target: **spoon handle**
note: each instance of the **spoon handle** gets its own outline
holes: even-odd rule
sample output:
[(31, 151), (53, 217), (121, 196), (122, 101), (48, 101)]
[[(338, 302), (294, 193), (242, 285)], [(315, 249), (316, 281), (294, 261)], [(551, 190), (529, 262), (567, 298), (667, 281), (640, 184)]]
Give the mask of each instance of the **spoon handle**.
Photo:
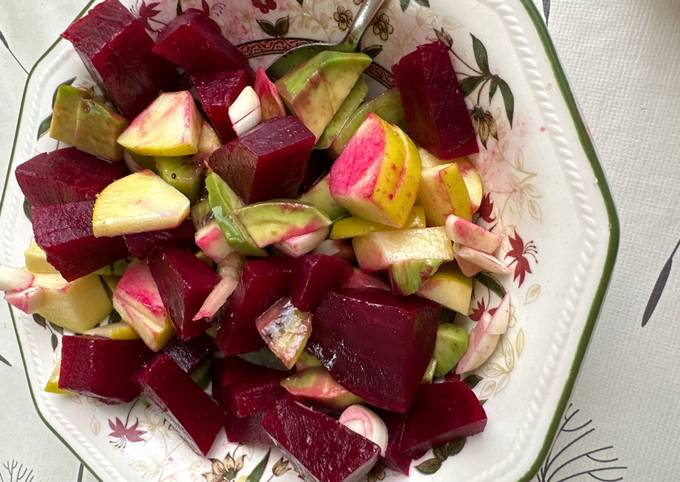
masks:
[(355, 18), (348, 34), (341, 44), (350, 51), (356, 51), (361, 40), (368, 27), (369, 27), (385, 2), (385, 0), (364, 0), (364, 1)]

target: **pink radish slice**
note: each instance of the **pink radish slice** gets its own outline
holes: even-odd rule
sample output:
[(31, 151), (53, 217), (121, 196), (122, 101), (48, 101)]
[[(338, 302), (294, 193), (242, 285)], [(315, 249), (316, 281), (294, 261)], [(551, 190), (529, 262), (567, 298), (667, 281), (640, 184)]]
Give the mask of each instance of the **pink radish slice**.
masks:
[(370, 440), (380, 447), (381, 455), (385, 457), (388, 441), (388, 430), (383, 420), (373, 411), (361, 405), (351, 405), (340, 415), (339, 422), (358, 434)]
[(491, 356), (494, 352), (500, 339), (500, 335), (488, 333), (490, 324), (491, 325), (493, 317), (486, 312), (474, 328), (470, 336), (468, 349), (463, 357), (459, 362), (456, 369), (456, 374), (463, 374), (475, 370), (484, 364)]
[(33, 314), (43, 305), (44, 299), (44, 291), (42, 287), (34, 286), (21, 291), (7, 293), (5, 296), (5, 300), (11, 305), (27, 314)]
[(225, 303), (235, 290), (238, 284), (237, 280), (229, 276), (227, 276), (220, 281), (206, 299), (199, 311), (193, 319), (195, 321), (207, 318), (212, 318)]
[(312, 251), (315, 249), (328, 237), (329, 231), (329, 227), (325, 227), (316, 231), (302, 235), (290, 238), (275, 244), (274, 246), (281, 251), (291, 257), (299, 257)]
[(493, 256), (475, 249), (457, 244), (455, 246), (455, 254), (456, 260), (461, 260), (466, 261), (475, 265), (482, 269), (482, 271), (498, 274), (509, 274), (513, 271), (509, 267), (505, 266), (500, 260)]
[(478, 273), (483, 272), (481, 268), (474, 264), (457, 257), (456, 261), (461, 271), (465, 276), (470, 277), (475, 277)]
[(233, 252), (233, 250), (228, 244), (224, 236), (217, 223), (213, 221), (195, 233), (195, 243), (209, 258), (218, 263), (227, 256)]
[(471, 222), (452, 214), (447, 217), (445, 228), (448, 237), (456, 243), (487, 253), (493, 253), (500, 245), (502, 240), (500, 236), (485, 229)]

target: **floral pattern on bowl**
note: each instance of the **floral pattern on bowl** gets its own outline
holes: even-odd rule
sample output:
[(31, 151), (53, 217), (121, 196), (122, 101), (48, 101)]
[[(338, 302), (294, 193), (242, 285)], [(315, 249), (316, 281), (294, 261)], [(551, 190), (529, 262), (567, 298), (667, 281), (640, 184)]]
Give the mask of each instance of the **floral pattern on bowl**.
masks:
[[(391, 0), (373, 23), (364, 40), (362, 50), (377, 60), (368, 72), (374, 93), (392, 85), (390, 66), (420, 43), (438, 40), (448, 46), (466, 96), (482, 151), (473, 160), (484, 177), (486, 192), (479, 212), (481, 223), (506, 237), (499, 255), (514, 271), (509, 277), (478, 276), (469, 320), (473, 321), (494, 310), (503, 294), (509, 291), (513, 300), (511, 327), (491, 359), (465, 381), (474, 388), (489, 413), (489, 426), (485, 434), (438, 448), (413, 465), (411, 480), (515, 480), (528, 477), (552, 431), (551, 422), (574, 378), (572, 367), (589, 335), (609, 275), (617, 234), (616, 219), (604, 182), (579, 118), (574, 116), (569, 92), (554, 90), (562, 79), (551, 71), (552, 52), (532, 23), (533, 7), (525, 0)], [(208, 459), (196, 456), (164, 420), (159, 410), (142, 400), (125, 406), (109, 406), (81, 396), (59, 397), (41, 391), (58, 350), (61, 330), (43, 319), (12, 312), (37, 410), (52, 428), (97, 475), (108, 480), (296, 481), (291, 465), (276, 451), (219, 442)], [(348, 29), (360, 0), (245, 0), (238, 2), (211, 0), (127, 0), (152, 36), (184, 8), (202, 8), (257, 66), (267, 66), (279, 53), (311, 41), (338, 41)], [(60, 41), (42, 58), (28, 82), (11, 170), (34, 154), (59, 147), (46, 134), (52, 93), (60, 83), (91, 83), (74, 50)], [(1, 263), (18, 264), (31, 236), (27, 211), (13, 176), (3, 198), (0, 246)], [(368, 477), (368, 481), (405, 479), (378, 464)], [(563, 305), (554, 300), (563, 294), (566, 301)]]

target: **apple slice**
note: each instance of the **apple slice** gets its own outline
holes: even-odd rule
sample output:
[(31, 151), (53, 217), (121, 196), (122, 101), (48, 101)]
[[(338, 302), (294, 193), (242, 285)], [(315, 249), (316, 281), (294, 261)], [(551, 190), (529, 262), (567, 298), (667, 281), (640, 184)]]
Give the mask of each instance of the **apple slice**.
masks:
[(512, 269), (506, 266), (496, 257), (478, 250), (457, 244), (455, 246), (455, 256), (457, 261), (460, 260), (471, 263), (479, 267), (483, 271), (498, 274), (506, 275), (511, 273)]
[(510, 316), (510, 298), (506, 295), (495, 313), (492, 317), (488, 312), (483, 315), (481, 320), (476, 324), (470, 336), (468, 349), (456, 368), (456, 374), (461, 374), (470, 372), (482, 366), (491, 356), (494, 352), (498, 344), (503, 333), (507, 332)]
[(229, 255), (234, 252), (227, 242), (217, 222), (213, 221), (196, 232), (195, 237), (195, 243), (207, 256), (215, 262), (218, 263)]
[(473, 280), (463, 274), (456, 268), (454, 264), (449, 264), (444, 266), (424, 283), (418, 292), (418, 295), (435, 302), (451, 310), (467, 315), (469, 311), (473, 289)]
[(286, 113), (285, 107), (276, 86), (268, 77), (264, 69), (260, 68), (257, 72), (254, 87), (254, 89), (260, 99), (263, 120), (272, 119), (278, 117), (284, 117)]
[(312, 331), (312, 313), (302, 311), (295, 307), (288, 296), (279, 300), (256, 320), (256, 326), (260, 335), (272, 352), (283, 364), (289, 370), (294, 367), (305, 348)]
[(461, 158), (455, 161), (458, 165), (470, 198), (471, 206), (473, 213), (478, 211), (484, 195), (484, 188), (482, 178), (479, 172), (467, 158)]
[[(394, 230), (395, 228), (370, 221), (354, 216), (335, 221), (331, 233), (331, 239), (347, 239), (368, 234), (372, 232)], [(403, 229), (422, 228), (426, 228), (425, 211), (421, 206), (414, 206), (403, 228)]]
[(120, 322), (112, 323), (85, 331), (83, 335), (96, 336), (107, 338), (114, 340), (131, 340), (140, 339), (139, 335), (130, 325), (123, 321)]
[(502, 240), (500, 236), (487, 230), (482, 227), (452, 214), (447, 217), (445, 226), (446, 232), (449, 238), (456, 243), (487, 253), (493, 253), (500, 245)]
[(329, 231), (329, 227), (324, 227), (316, 231), (287, 239), (277, 243), (274, 246), (288, 256), (297, 258), (309, 253), (315, 249), (328, 237)]
[(354, 262), (355, 257), (353, 249), (351, 245), (345, 241), (328, 239), (322, 242), (312, 253), (340, 257)]
[(177, 157), (197, 154), (203, 120), (189, 91), (181, 91), (170, 93), (163, 93), (145, 110), (138, 116), (134, 120), (118, 139), (118, 143), (128, 150), (136, 154), (148, 156)]
[(47, 255), (43, 249), (33, 240), (24, 254), (24, 257), (26, 269), (32, 273), (42, 273), (53, 274), (58, 272), (47, 260)]
[(163, 181), (160, 177), (149, 170), (131, 174), (112, 183), (101, 192), (95, 203), (93, 215), (93, 232), (95, 237), (107, 237), (176, 228), (188, 217), (190, 209), (190, 200), (177, 190)]
[(468, 277), (473, 277), (482, 272), (482, 268), (474, 264), (459, 257), (456, 257), (456, 262), (460, 269), (463, 274)]
[(446, 237), (445, 228), (421, 228), (417, 229), (376, 232), (353, 239), (353, 245), (359, 266), (363, 269), (369, 271), (379, 271), (387, 268), (394, 264), (402, 261), (432, 259), (447, 261), (453, 260), (454, 254), (452, 242)]
[(12, 292), (21, 291), (30, 288), (33, 284), (35, 277), (33, 274), (23, 269), (14, 268), (10, 267), (0, 266), (0, 291)]
[(444, 225), (446, 218), (449, 214), (456, 214), (462, 218), (468, 220), (472, 219), (472, 212), (470, 198), (463, 178), (457, 164), (451, 163), (437, 166), (423, 171), (418, 196), (418, 203), (424, 207), (428, 223), (433, 226), (440, 226)]
[(234, 277), (229, 275), (222, 278), (210, 293), (197, 313), (192, 320), (195, 321), (199, 321), (206, 318), (212, 318), (226, 303), (235, 290), (238, 284), (238, 277)]
[(503, 298), (499, 306), (497, 307), (487, 331), (489, 334), (502, 335), (506, 333), (509, 325), (511, 310), (511, 299), (509, 294), (506, 294)]
[(11, 305), (27, 314), (32, 314), (36, 312), (44, 305), (45, 299), (45, 290), (39, 286), (33, 286), (20, 291), (13, 291), (5, 294), (5, 300)]

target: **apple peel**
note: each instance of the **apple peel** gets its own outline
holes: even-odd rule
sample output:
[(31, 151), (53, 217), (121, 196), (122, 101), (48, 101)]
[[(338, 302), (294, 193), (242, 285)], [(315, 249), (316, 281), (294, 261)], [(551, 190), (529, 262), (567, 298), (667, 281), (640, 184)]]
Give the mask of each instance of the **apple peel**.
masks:
[(260, 68), (257, 72), (254, 85), (254, 89), (260, 100), (262, 119), (267, 120), (279, 117), (285, 117), (286, 113), (285, 107), (276, 86), (267, 76), (264, 69)]
[(39, 286), (31, 286), (31, 287), (18, 291), (9, 292), (5, 294), (5, 300), (11, 305), (27, 314), (33, 314), (43, 306), (45, 299), (45, 293), (43, 288)]
[(235, 251), (227, 244), (227, 242), (217, 222), (213, 221), (195, 233), (195, 243), (207, 256), (215, 262), (218, 263)]
[(329, 231), (329, 227), (324, 227), (316, 231), (287, 239), (275, 244), (274, 246), (288, 256), (297, 258), (309, 253), (314, 250), (328, 237)]

